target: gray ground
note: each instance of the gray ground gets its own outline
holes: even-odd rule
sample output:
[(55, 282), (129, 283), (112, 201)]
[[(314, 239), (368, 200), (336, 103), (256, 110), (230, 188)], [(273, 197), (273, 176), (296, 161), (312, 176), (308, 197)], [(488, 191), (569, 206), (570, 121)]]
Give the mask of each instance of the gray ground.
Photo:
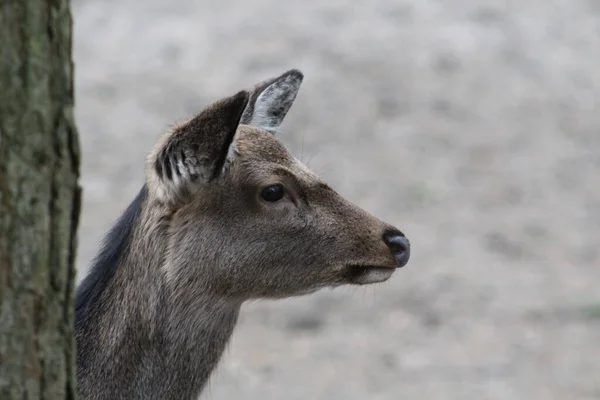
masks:
[(77, 113), (83, 147), (84, 210), (81, 224), (79, 261), (81, 278), (102, 236), (142, 185), (145, 156), (161, 132), (214, 100), (295, 66), (305, 73), (305, 83), (280, 137), (291, 149), (347, 197), (406, 232), (413, 244), (412, 262), (385, 284), (363, 289), (339, 289), (293, 300), (246, 305), (231, 346), (203, 399), (600, 399), (600, 36), (600, 5), (597, 0), (399, 0), (351, 2), (344, 0), (276, 1), (74, 0)]

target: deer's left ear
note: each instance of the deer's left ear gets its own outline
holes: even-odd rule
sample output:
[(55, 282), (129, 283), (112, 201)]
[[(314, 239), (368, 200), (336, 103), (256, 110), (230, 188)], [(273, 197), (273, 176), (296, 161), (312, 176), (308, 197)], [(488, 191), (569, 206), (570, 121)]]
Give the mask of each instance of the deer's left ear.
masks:
[(167, 202), (174, 203), (187, 199), (198, 187), (211, 181), (220, 175), (228, 159), (228, 155), (243, 113), (247, 106), (249, 95), (247, 91), (241, 91), (235, 95), (221, 100), (208, 107), (195, 117), (183, 124), (176, 127), (161, 140), (149, 156), (150, 173), (149, 178), (150, 187), (156, 191), (160, 199)]
[(250, 99), (242, 116), (240, 123), (247, 125), (255, 126), (271, 133), (275, 134), (293, 103), (300, 88), (303, 78), (303, 73), (296, 69), (292, 69), (277, 77), (263, 82), (255, 86), (250, 92)]

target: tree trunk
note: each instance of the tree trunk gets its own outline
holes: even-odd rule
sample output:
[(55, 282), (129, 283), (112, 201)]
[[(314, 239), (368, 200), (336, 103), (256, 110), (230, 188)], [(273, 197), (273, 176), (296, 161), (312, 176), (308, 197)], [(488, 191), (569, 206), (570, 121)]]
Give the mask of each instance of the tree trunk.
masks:
[(73, 93), (71, 51), (72, 23), (68, 0), (0, 0), (0, 399), (75, 399), (73, 320), (73, 299), (75, 247), (80, 204), (78, 139), (73, 116)]

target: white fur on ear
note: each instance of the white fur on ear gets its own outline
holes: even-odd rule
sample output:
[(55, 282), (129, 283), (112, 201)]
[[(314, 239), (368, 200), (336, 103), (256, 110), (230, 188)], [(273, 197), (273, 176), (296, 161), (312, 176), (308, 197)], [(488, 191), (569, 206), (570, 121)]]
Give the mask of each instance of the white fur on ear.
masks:
[(303, 79), (303, 75), (298, 69), (292, 69), (274, 79), (265, 82), (256, 86), (252, 92), (251, 98), (240, 123), (258, 127), (273, 134), (276, 133), (287, 113), (291, 107), (296, 97)]
[(200, 113), (185, 123), (177, 126), (169, 133), (164, 136), (152, 152), (148, 159), (150, 175), (149, 182), (161, 199), (166, 202), (174, 202), (183, 201), (200, 187), (216, 178), (226, 169), (235, 150), (234, 139), (238, 127), (251, 95), (246, 91), (241, 91), (234, 95), (220, 100), (206, 108)]

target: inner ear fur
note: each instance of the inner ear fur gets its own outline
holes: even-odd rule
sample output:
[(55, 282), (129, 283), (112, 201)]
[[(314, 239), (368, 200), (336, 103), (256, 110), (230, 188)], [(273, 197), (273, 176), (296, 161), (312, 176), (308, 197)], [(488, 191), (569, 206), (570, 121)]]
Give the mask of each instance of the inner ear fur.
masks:
[(250, 91), (250, 98), (247, 105), (241, 120), (242, 124), (254, 126), (258, 127), (268, 132), (275, 134), (293, 104), (298, 93), (303, 80), (303, 76), (302, 72), (296, 69), (292, 69), (277, 77), (267, 80), (256, 85)]
[(208, 182), (218, 177), (226, 161), (229, 150), (249, 99), (249, 92), (241, 91), (235, 95), (221, 100), (208, 107), (186, 123), (175, 128), (155, 153), (152, 166), (159, 180), (164, 184), (176, 188), (184, 188), (188, 185), (197, 182)]

